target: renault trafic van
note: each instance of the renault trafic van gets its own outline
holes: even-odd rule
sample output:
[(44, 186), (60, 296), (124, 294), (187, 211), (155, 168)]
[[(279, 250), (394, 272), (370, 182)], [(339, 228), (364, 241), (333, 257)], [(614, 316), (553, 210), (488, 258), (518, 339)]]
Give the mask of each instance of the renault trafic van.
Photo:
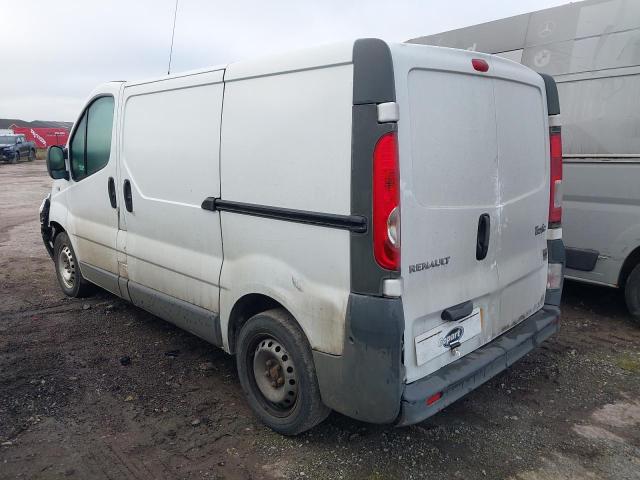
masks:
[[(516, 63), (473, 52), (365, 39), (146, 81), (107, 83), (93, 92), (75, 124), (66, 148), (50, 147), (47, 163), (54, 187), (41, 208), (42, 235), (63, 292), (72, 297), (86, 296), (95, 284), (235, 355), (240, 381), (252, 410), (266, 425), (283, 434), (298, 434), (321, 422), (332, 409), (362, 421), (406, 425), (424, 420), (503, 370), (557, 331), (564, 257), (560, 225), (561, 152), (558, 101), (554, 81)], [(185, 149), (184, 138), (199, 138), (201, 147)]]

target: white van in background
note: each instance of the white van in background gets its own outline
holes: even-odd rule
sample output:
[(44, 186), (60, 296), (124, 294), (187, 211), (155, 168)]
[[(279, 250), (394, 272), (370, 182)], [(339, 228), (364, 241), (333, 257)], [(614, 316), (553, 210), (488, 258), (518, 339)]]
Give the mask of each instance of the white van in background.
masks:
[[(366, 39), (147, 81), (107, 83), (94, 91), (74, 127), (67, 148), (50, 147), (47, 164), (54, 188), (41, 209), (42, 235), (66, 295), (87, 296), (93, 283), (235, 355), (240, 381), (254, 412), (271, 428), (285, 434), (299, 434), (323, 420), (332, 409), (362, 421), (407, 425), (426, 419), (512, 364), (558, 330), (564, 251), (561, 238), (559, 197), (561, 156), (555, 82), (511, 61), (470, 52)], [(208, 148), (184, 150), (183, 138), (207, 138)]]
[(563, 116), (564, 142), (564, 240), (566, 247), (566, 278), (623, 290), (629, 311), (640, 326), (640, 47), (640, 0), (585, 0), (438, 34), (412, 39), (411, 43), (471, 49), (494, 54), (516, 61), (545, 74), (552, 75), (557, 84)]

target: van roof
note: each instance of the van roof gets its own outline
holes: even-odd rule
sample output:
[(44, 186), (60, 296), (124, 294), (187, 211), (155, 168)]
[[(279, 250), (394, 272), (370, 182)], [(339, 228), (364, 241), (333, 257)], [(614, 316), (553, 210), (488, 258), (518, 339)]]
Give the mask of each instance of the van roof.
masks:
[(125, 82), (127, 86), (160, 81), (225, 70), (224, 81), (232, 81), (247, 78), (252, 78), (286, 72), (309, 70), (323, 66), (332, 65), (348, 64), (352, 62), (353, 46), (356, 40), (320, 45), (244, 60), (228, 64), (224, 64), (180, 72), (167, 75)]

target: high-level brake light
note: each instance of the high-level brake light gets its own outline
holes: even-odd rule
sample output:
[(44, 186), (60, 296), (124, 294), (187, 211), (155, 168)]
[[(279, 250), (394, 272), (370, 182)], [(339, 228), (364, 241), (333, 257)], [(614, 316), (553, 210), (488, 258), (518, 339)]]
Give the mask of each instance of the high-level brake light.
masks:
[(489, 70), (489, 66), (488, 62), (483, 59), (472, 59), (472, 65), (475, 70), (481, 72), (486, 72)]

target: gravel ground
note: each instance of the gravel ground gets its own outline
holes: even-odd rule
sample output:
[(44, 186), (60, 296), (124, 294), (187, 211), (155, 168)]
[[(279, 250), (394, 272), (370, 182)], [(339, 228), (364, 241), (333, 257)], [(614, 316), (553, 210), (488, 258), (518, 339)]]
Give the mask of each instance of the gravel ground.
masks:
[(561, 333), (507, 371), (429, 420), (408, 428), (367, 425), (334, 413), (316, 429), (296, 438), (284, 438), (266, 429), (253, 417), (244, 400), (232, 357), (103, 291), (85, 301), (65, 299), (57, 285), (52, 264), (41, 243), (36, 211), (50, 184), (43, 161), (13, 165), (0, 165), (0, 422), (0, 478), (148, 479), (153, 478), (294, 478), (351, 479), (440, 478), (585, 479), (640, 479), (640, 327), (629, 318), (618, 291), (570, 283), (566, 284)]

